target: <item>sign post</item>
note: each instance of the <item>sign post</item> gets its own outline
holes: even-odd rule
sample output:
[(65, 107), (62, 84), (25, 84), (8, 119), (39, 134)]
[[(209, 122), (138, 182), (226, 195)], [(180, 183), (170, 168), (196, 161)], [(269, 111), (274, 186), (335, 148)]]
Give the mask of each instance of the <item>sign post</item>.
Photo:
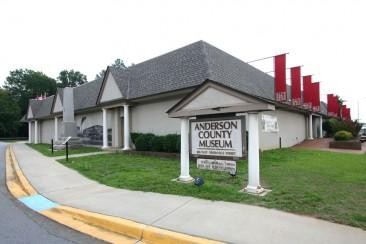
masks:
[(248, 145), (248, 184), (244, 191), (255, 194), (261, 194), (265, 190), (260, 186), (260, 182), (259, 153), (259, 133), (258, 122), (259, 124), (258, 117), (258, 113), (248, 113), (248, 128), (249, 132)]
[(69, 144), (69, 140), (73, 137), (69, 137), (61, 144), (63, 144), (67, 147), (65, 147), (66, 155), (66, 161), (68, 161), (68, 154), (70, 153), (68, 151), (69, 147), (68, 149)]

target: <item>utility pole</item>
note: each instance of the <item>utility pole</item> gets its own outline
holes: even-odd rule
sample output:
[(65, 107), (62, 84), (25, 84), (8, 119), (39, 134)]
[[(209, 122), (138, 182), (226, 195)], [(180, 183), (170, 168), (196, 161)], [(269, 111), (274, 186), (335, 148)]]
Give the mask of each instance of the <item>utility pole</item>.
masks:
[(364, 97), (357, 100), (357, 117), (358, 123), (360, 121), (359, 108), (360, 99), (361, 100), (366, 99), (366, 97)]

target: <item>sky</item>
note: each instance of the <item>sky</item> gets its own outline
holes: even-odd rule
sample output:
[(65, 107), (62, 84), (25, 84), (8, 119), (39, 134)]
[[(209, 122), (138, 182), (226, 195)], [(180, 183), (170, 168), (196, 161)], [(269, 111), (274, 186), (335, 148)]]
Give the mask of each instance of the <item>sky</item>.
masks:
[[(3, 84), (10, 71), (19, 68), (25, 68), (41, 71), (55, 79), (62, 69), (75, 69), (85, 74), (91, 82), (95, 75), (116, 59), (121, 58), (128, 65), (144, 61), (199, 40), (203, 40), (221, 49), (246, 62), (257, 59), (287, 52), (287, 67), (302, 65), (302, 75), (313, 74), (313, 81), (321, 81), (321, 99), (326, 102), (326, 94), (331, 93), (340, 95), (351, 109), (352, 119), (358, 119), (358, 106), (360, 120), (366, 123), (366, 83), (364, 75), (366, 50), (366, 1), (362, 0), (272, 0), (255, 0), (251, 1), (229, 0), (222, 1), (210, 0), (136, 0), (130, 1), (108, 0), (72, 0), (53, 1), (29, 0), (0, 0), (0, 86)], [(266, 72), (274, 70), (272, 58), (250, 64)]]

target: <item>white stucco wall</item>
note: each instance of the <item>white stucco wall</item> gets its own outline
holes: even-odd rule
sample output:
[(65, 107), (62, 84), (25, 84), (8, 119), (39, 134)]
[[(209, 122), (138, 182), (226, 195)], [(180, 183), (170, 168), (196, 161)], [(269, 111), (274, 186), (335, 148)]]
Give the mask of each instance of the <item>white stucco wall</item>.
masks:
[(51, 139), (53, 139), (54, 135), (54, 119), (47, 119), (49, 120), (44, 120), (40, 122), (40, 143), (44, 143), (49, 144), (51, 143)]
[(163, 100), (151, 102), (142, 103), (131, 107), (131, 131), (134, 132), (147, 133), (151, 133), (159, 135), (174, 134), (180, 134), (180, 119), (169, 118), (166, 112), (169, 109), (179, 101), (183, 97), (182, 95), (174, 98), (168, 98)]
[(284, 111), (286, 110), (274, 110), (276, 111), (266, 112), (260, 113), (259, 123), (261, 124), (262, 114), (266, 114), (276, 116), (278, 121), (279, 132), (273, 133), (263, 132), (260, 124), (259, 126), (260, 130), (259, 134), (260, 142), (260, 149), (265, 150), (279, 148), (279, 139), (281, 136), (281, 143), (282, 147), (290, 147), (295, 145), (301, 142), (306, 139), (306, 120), (304, 115), (299, 113)]

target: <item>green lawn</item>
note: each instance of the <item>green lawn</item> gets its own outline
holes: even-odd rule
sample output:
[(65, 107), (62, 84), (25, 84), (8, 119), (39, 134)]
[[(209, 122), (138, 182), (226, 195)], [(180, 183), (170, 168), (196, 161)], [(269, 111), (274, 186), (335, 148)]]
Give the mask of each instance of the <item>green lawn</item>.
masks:
[(71, 159), (68, 163), (64, 160), (60, 160), (61, 163), (80, 172), (84, 175), (103, 184), (115, 187), (136, 190), (191, 196), (207, 199), (244, 203), (279, 209), (291, 212), (308, 215), (332, 221), (359, 227), (366, 229), (366, 155), (358, 155), (297, 149), (279, 149), (261, 153), (261, 184), (272, 191), (264, 197), (260, 197), (238, 192), (247, 184), (247, 161), (242, 161), (237, 164), (239, 172), (237, 177), (233, 178), (227, 173), (216, 172), (197, 169), (195, 163), (191, 163), (191, 176), (203, 176), (205, 183), (201, 190), (192, 184), (182, 184), (170, 180), (179, 176), (179, 161), (177, 160), (135, 155), (117, 154), (102, 155)]
[[(54, 156), (64, 156), (66, 152), (63, 150), (54, 151), (54, 154), (52, 154), (51, 149), (51, 145), (49, 144), (31, 144), (27, 143), (27, 145), (40, 152), (44, 155), (47, 156), (51, 157)], [(83, 153), (96, 152), (101, 151), (101, 149), (93, 147), (88, 147), (82, 146), (82, 147), (74, 149), (69, 149), (69, 154), (78, 154)]]

